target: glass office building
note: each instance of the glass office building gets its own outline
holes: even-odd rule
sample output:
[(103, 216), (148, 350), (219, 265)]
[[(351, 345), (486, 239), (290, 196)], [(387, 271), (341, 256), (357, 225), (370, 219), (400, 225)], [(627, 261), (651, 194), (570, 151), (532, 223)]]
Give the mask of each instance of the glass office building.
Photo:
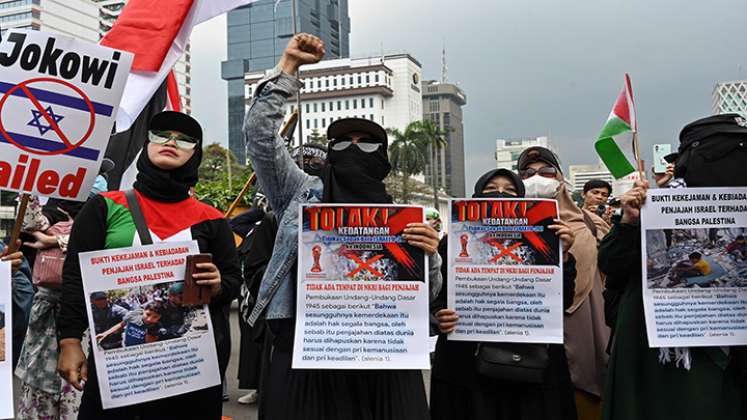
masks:
[[(222, 63), (222, 78), (228, 82), (228, 129), (229, 147), (241, 162), (245, 161), (246, 157), (242, 128), (245, 111), (245, 86), (244, 75), (248, 72), (270, 69), (276, 64), (293, 33), (292, 10), (292, 0), (281, 0), (276, 4), (276, 0), (260, 0), (254, 3), (234, 10), (228, 13), (227, 22), (227, 39), (228, 43), (227, 60)], [(348, 11), (348, 0), (296, 0), (298, 31), (314, 34), (325, 42), (327, 53), (326, 59), (349, 57), (349, 44), (350, 22)]]

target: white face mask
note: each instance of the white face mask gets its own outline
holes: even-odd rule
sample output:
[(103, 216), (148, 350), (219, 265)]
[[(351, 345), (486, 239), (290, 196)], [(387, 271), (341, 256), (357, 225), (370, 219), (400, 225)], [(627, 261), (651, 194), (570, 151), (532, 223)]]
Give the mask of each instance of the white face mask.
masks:
[(536, 175), (524, 180), (526, 192), (525, 196), (528, 198), (554, 198), (561, 182), (556, 179), (543, 177), (543, 176)]

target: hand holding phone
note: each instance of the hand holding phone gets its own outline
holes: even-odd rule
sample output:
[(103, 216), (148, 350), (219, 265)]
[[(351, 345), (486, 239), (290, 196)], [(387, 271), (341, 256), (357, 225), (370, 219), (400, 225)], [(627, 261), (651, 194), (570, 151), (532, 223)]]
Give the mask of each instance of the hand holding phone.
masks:
[(211, 300), (213, 287), (206, 285), (202, 285), (197, 282), (203, 282), (202, 278), (211, 271), (199, 266), (212, 263), (212, 254), (196, 254), (186, 256), (186, 262), (185, 285), (183, 293), (183, 305), (194, 306), (209, 304)]

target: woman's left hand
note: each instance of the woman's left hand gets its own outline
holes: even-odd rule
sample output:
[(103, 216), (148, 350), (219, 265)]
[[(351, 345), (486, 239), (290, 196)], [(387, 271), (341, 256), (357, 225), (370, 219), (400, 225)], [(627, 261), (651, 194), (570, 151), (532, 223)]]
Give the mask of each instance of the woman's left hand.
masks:
[(425, 223), (410, 223), (404, 230), (404, 239), (411, 245), (421, 249), (430, 256), (434, 255), (437, 251), (439, 242), (438, 232), (431, 226)]
[(575, 235), (568, 224), (559, 219), (554, 219), (554, 224), (549, 226), (549, 229), (553, 230), (560, 240), (561, 240), (563, 253), (563, 261), (567, 261), (568, 257), (568, 253), (570, 249), (573, 245), (575, 240)]
[(220, 293), (221, 287), (221, 276), (217, 267), (212, 263), (200, 263), (195, 265), (201, 272), (193, 274), (193, 278), (195, 278), (198, 285), (203, 286), (209, 286), (211, 289), (211, 296), (215, 297)]
[(57, 237), (53, 235), (49, 235), (39, 231), (35, 231), (31, 234), (35, 237), (35, 242), (24, 242), (24, 245), (34, 249), (41, 250), (60, 246), (58, 244)]

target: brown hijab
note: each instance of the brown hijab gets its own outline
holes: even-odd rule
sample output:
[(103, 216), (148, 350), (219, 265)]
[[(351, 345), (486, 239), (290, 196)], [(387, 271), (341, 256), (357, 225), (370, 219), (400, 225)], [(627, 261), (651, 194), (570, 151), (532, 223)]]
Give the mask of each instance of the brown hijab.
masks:
[[(575, 235), (575, 241), (569, 252), (575, 257), (577, 272), (575, 294), (572, 306), (565, 311), (569, 314), (574, 313), (589, 295), (594, 285), (594, 281), (597, 277), (597, 243), (609, 232), (609, 227), (606, 222), (598, 216), (579, 207), (573, 200), (565, 184), (561, 182), (555, 197), (559, 204), (560, 219), (569, 225)], [(596, 227), (596, 237), (592, 231), (591, 224)]]

